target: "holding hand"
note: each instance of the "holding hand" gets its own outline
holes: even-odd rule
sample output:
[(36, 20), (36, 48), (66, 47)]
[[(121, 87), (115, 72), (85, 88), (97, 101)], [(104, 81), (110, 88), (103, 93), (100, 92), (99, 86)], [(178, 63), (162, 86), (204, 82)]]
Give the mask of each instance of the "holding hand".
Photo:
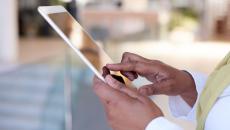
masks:
[(151, 101), (148, 97), (140, 94), (136, 91), (126, 86), (120, 82), (114, 79), (113, 79), (111, 75), (107, 75), (105, 79), (107, 83), (105, 83), (98, 78), (94, 76), (93, 87), (93, 88), (95, 92), (100, 99), (104, 106), (109, 124), (115, 130), (144, 130), (147, 125), (151, 120), (161, 116), (163, 116), (161, 110), (157, 107), (155, 103)]
[(184, 71), (179, 70), (156, 60), (150, 60), (134, 54), (126, 52), (127, 53), (124, 53), (122, 58), (121, 63), (115, 64), (107, 64), (106, 66), (109, 70), (114, 71), (119, 71), (125, 76), (132, 81), (139, 77), (137, 75), (145, 77), (147, 79), (153, 83), (151, 84), (145, 85), (140, 88), (139, 91), (142, 94), (150, 96), (150, 95), (163, 94), (173, 96), (179, 95), (191, 106), (193, 106), (196, 100), (197, 96), (197, 94), (194, 81), (191, 75), (188, 73)]

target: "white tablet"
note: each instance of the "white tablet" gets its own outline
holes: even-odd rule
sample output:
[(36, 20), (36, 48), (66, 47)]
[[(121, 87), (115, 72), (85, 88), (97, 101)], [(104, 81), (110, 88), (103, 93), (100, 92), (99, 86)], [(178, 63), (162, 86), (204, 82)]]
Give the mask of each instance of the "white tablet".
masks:
[(38, 8), (39, 13), (40, 13), (45, 19), (53, 28), (64, 40), (80, 57), (89, 67), (100, 79), (104, 81), (104, 79), (102, 75), (102, 67), (106, 65), (106, 63), (114, 63), (111, 59), (105, 52), (88, 34), (81, 26), (67, 11), (63, 6), (42, 6)]

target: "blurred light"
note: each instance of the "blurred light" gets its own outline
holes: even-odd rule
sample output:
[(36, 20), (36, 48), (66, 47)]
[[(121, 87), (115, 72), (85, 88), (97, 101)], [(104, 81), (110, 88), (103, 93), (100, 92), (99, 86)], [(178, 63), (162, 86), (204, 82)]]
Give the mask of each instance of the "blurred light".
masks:
[(66, 2), (71, 2), (73, 0), (61, 0), (59, 1)]

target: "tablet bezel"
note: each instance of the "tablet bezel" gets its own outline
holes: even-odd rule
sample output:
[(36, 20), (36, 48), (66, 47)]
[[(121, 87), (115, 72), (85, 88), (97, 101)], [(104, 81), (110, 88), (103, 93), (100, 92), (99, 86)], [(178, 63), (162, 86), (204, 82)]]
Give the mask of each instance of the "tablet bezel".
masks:
[[(61, 30), (53, 21), (49, 16), (49, 14), (65, 12), (69, 14), (69, 12), (62, 6), (39, 6), (38, 9), (38, 11), (43, 17), (51, 26), (62, 38), (74, 51), (76, 53), (80, 56), (80, 57), (86, 64), (96, 75), (98, 77), (105, 82), (105, 80), (101, 74), (83, 54), (76, 48), (74, 46), (68, 38)], [(95, 44), (100, 48), (96, 42), (89, 36), (93, 42)], [(80, 28), (85, 32), (86, 32), (87, 35), (89, 35), (82, 27)], [(71, 13), (70, 16), (72, 17)], [(78, 23), (77, 20), (76, 22)]]

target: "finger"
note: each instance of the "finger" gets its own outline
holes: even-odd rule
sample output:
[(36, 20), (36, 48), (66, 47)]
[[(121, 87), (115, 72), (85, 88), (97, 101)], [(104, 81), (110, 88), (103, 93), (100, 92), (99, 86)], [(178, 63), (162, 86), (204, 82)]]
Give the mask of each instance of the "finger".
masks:
[(124, 94), (117, 90), (111, 87), (107, 84), (105, 83), (101, 80), (95, 76), (94, 79), (93, 83), (93, 87), (94, 91), (99, 98), (104, 102), (114, 102), (122, 100), (126, 100), (127, 98), (128, 97), (124, 95)]
[(110, 70), (115, 71), (132, 72), (136, 72), (138, 74), (142, 74), (151, 72), (152, 73), (165, 72), (164, 68), (156, 62), (149, 63), (143, 62), (126, 62), (128, 63), (123, 63), (107, 64), (106, 67)]
[(121, 62), (124, 63), (124, 62), (137, 61), (142, 62), (146, 62), (151, 61), (147, 59), (136, 54), (128, 52), (124, 52), (126, 53), (123, 53)]
[(102, 69), (103, 72), (102, 75), (104, 78), (109, 74), (110, 74), (110, 71), (105, 65)]
[(108, 84), (109, 85), (115, 89), (117, 89), (117, 90), (122, 92), (135, 99), (143, 100), (143, 99), (140, 94), (135, 90), (137, 89), (132, 89), (128, 87), (126, 87), (126, 86), (115, 79), (110, 75), (107, 75), (105, 79), (105, 80)]
[(128, 63), (123, 63), (111, 64), (107, 64), (106, 66), (109, 70), (116, 71), (131, 72), (133, 71), (138, 73), (142, 73), (144, 68), (145, 68), (145, 64), (144, 63), (136, 62), (126, 62)]
[(141, 87), (141, 88), (138, 89), (139, 92), (144, 95), (149, 96), (153, 95), (154, 93), (153, 87), (154, 87), (151, 83), (150, 85), (146, 85)]
[(110, 75), (107, 75), (105, 79), (105, 80), (107, 84), (115, 89), (119, 90), (124, 87), (126, 87), (125, 84), (123, 84), (115, 79)]
[[(124, 52), (126, 53), (123, 53), (121, 63), (135, 62), (139, 61), (137, 62), (145, 62), (150, 61), (145, 58), (140, 56), (133, 53), (128, 52)], [(132, 81), (138, 78), (138, 74), (136, 72), (132, 71), (130, 72), (121, 72), (122, 74), (130, 80)]]
[(128, 78), (128, 79), (132, 81), (138, 78), (138, 74), (137, 73), (132, 71), (130, 72), (121, 71), (121, 74)]
[(159, 95), (163, 94), (167, 95), (171, 95), (175, 92), (173, 92), (174, 88), (173, 90), (174, 84), (173, 86), (174, 82), (173, 80), (167, 80), (169, 81), (165, 81), (158, 83), (151, 84), (145, 85), (139, 88), (138, 91), (142, 94), (148, 96), (155, 95)]
[[(94, 76), (93, 81), (93, 88), (94, 92), (99, 98), (99, 99), (105, 108), (108, 103), (109, 105), (109, 101), (107, 100), (102, 99), (98, 93), (97, 95), (97, 91), (96, 91), (98, 87), (99, 87), (103, 85), (104, 85), (105, 84), (101, 83), (101, 80), (96, 76)], [(102, 85), (101, 85), (101, 84), (102, 84)]]

